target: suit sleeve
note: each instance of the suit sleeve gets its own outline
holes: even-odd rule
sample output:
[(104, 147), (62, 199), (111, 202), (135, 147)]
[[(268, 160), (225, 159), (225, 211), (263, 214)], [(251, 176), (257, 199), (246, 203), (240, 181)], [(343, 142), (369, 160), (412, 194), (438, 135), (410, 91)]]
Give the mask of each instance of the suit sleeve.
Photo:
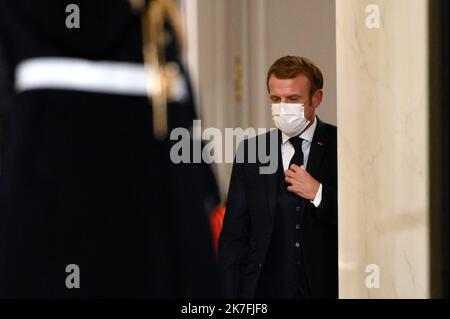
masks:
[(335, 127), (331, 132), (330, 143), (327, 154), (328, 161), (327, 165), (326, 176), (325, 180), (322, 183), (322, 197), (320, 205), (317, 208), (313, 206), (317, 215), (322, 221), (337, 224), (338, 209), (337, 176), (337, 133)]
[(337, 224), (337, 188), (334, 187), (327, 184), (322, 184), (322, 200), (320, 205), (316, 208), (315, 208), (317, 216), (324, 221), (333, 223)]
[[(246, 198), (246, 192), (244, 178), (244, 163), (237, 163), (235, 158), (232, 171), (228, 194), (227, 205), (221, 234), (219, 240), (219, 248), (218, 255), (223, 297), (228, 298), (238, 298), (242, 270), (245, 265), (249, 248), (249, 217)], [(244, 141), (239, 147), (238, 152), (244, 151), (245, 146)]]

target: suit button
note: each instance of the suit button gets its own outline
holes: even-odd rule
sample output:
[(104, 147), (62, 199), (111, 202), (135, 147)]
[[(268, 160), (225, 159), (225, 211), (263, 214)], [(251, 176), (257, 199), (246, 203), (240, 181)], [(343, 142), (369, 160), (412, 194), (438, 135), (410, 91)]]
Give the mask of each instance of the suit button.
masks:
[(262, 268), (262, 264), (258, 264), (258, 268)]
[(298, 213), (301, 209), (301, 207), (300, 206), (296, 206), (296, 210)]
[(300, 229), (300, 225), (298, 224), (297, 223), (295, 227), (298, 231)]
[(296, 242), (295, 245), (295, 247), (299, 248), (300, 247), (300, 243), (298, 242)]

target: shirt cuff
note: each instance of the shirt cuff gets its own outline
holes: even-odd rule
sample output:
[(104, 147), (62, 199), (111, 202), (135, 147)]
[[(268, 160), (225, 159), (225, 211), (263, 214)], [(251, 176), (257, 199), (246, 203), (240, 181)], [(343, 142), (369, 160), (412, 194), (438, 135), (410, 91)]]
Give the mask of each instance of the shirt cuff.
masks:
[(315, 196), (314, 200), (310, 201), (316, 208), (320, 206), (322, 198), (322, 185), (320, 182), (319, 188)]

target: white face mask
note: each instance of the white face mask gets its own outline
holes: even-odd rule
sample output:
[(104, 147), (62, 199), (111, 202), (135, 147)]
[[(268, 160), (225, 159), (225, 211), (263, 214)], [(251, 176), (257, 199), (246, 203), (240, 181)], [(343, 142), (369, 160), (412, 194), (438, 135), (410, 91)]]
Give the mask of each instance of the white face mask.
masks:
[(304, 113), (304, 104), (290, 103), (279, 103), (271, 105), (273, 119), (277, 127), (285, 134), (289, 137), (299, 136), (306, 128), (309, 125), (310, 121), (305, 118)]

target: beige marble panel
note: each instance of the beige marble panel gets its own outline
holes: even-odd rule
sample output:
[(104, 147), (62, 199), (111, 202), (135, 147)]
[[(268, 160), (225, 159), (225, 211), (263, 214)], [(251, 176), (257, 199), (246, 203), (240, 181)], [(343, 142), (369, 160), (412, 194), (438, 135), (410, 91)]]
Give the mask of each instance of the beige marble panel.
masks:
[[(429, 298), (429, 258), (428, 243), (429, 239), (428, 208), (429, 197), (428, 146), (428, 0), (336, 0), (337, 79), (337, 106), (339, 174), (339, 252), (340, 298)], [(366, 9), (369, 4), (379, 5), (380, 13), (380, 27), (371, 29), (366, 26)], [(367, 288), (366, 283), (366, 267), (372, 263), (379, 267), (380, 288)]]

